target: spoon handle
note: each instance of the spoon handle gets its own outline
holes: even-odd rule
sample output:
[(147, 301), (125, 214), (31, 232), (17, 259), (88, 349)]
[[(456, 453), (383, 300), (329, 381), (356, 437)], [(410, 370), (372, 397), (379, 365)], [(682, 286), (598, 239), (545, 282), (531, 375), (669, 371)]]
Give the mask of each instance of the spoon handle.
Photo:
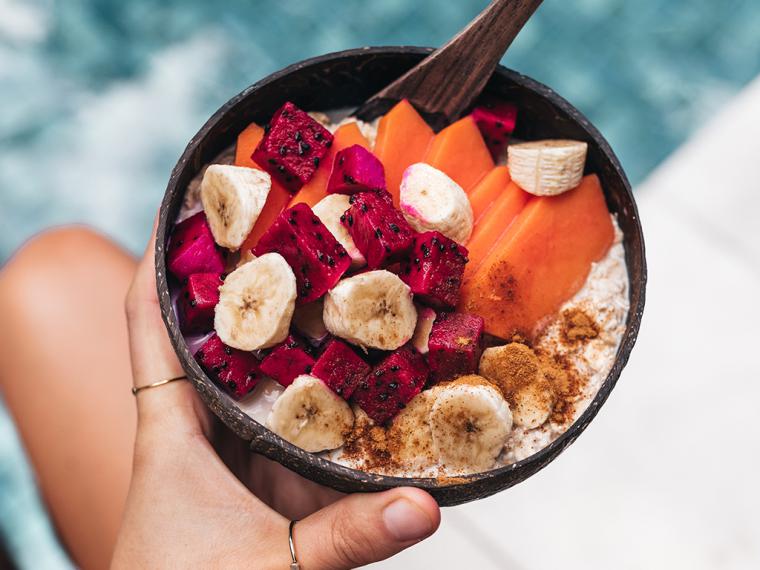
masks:
[(397, 102), (405, 97), (435, 126), (442, 126), (456, 119), (481, 92), (506, 50), (529, 18), (543, 0), (494, 0), (471, 23), (448, 42), (402, 76), (373, 96), (354, 115), (368, 118), (378, 109), (388, 106), (387, 102)]

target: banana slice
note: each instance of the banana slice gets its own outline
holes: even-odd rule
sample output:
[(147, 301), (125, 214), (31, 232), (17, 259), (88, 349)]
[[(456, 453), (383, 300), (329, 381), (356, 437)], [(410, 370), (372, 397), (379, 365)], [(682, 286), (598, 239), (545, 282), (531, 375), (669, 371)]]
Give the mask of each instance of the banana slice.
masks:
[(504, 395), (508, 396), (523, 385), (536, 381), (542, 376), (539, 359), (533, 350), (526, 345), (518, 342), (512, 342), (506, 345), (485, 348), (480, 358), (478, 370), (479, 374), (498, 386)]
[(549, 418), (553, 410), (556, 400), (556, 395), (550, 382), (542, 377), (515, 390), (508, 398), (512, 405), (513, 420), (516, 425), (529, 429), (537, 428), (545, 423)]
[(378, 127), (381, 117), (378, 117), (374, 120), (370, 122), (366, 122), (352, 117), (346, 117), (337, 123), (330, 124), (329, 126), (325, 125), (333, 134), (342, 126), (349, 123), (354, 123), (368, 143), (368, 149), (373, 149), (376, 141)]
[(313, 211), (341, 245), (345, 248), (352, 261), (351, 267), (356, 269), (366, 265), (366, 260), (357, 247), (347, 229), (340, 221), (340, 217), (350, 208), (350, 196), (343, 194), (331, 194), (321, 200), (313, 206)]
[(342, 280), (325, 296), (323, 320), (329, 332), (358, 346), (375, 348), (383, 350), (395, 350), (411, 339), (417, 322), (417, 313), (413, 303), (411, 289), (396, 275), (384, 270), (377, 270), (364, 273)]
[(430, 420), (430, 413), (435, 399), (431, 390), (425, 390), (414, 397), (406, 406), (393, 420), (388, 432), (388, 439), (392, 444), (394, 452), (394, 458), (406, 467), (414, 469), (437, 464), (437, 456), (433, 449), (433, 444)]
[(538, 196), (553, 196), (574, 188), (580, 184), (584, 169), (588, 146), (585, 142), (570, 140), (543, 140), (509, 145), (507, 162), (511, 177), (523, 190)]
[(463, 189), (443, 172), (424, 163), (417, 163), (410, 166), (405, 170), (400, 187), (400, 210), (413, 228), (420, 232), (436, 230), (460, 244), (466, 243), (472, 233), (473, 223), (473, 212), (468, 198)]
[(451, 473), (476, 473), (492, 468), (506, 441), (512, 427), (512, 417), (509, 406), (498, 389), (483, 378), (475, 375), (462, 377), (452, 382), (438, 386), (433, 390), (435, 399), (430, 413), (433, 447), (441, 462)]
[(557, 399), (551, 378), (547, 378), (545, 371), (549, 371), (552, 376), (559, 377), (556, 371), (541, 365), (541, 361), (532, 349), (523, 344), (514, 342), (503, 346), (491, 347), (483, 351), (479, 365), (479, 373), (498, 386), (510, 404), (515, 424), (528, 429), (533, 429), (545, 423), (551, 414)]
[(323, 112), (315, 111), (311, 111), (306, 113), (313, 119), (332, 132), (333, 132), (332, 126), (333, 124), (329, 116)]
[(373, 420), (367, 414), (362, 408), (355, 404), (354, 403), (351, 407), (355, 419), (354, 426), (354, 430), (355, 432), (370, 428), (374, 426), (375, 424)]
[(293, 326), (304, 336), (315, 343), (319, 343), (325, 339), (329, 334), (323, 322), (323, 300), (319, 300), (296, 307), (293, 317)]
[(267, 427), (277, 435), (308, 452), (317, 452), (335, 449), (343, 445), (346, 435), (352, 428), (354, 421), (354, 415), (349, 405), (318, 378), (308, 375), (300, 375), (285, 390), (275, 402), (271, 412), (267, 419)]
[(295, 306), (296, 292), (296, 284), (295, 277), (290, 267), (281, 255), (273, 252), (261, 256), (241, 266), (228, 275), (220, 289), (220, 298), (215, 310), (214, 328), (222, 341), (233, 348), (251, 351), (270, 347), (286, 339)]
[(429, 351), (429, 339), (433, 324), (437, 316), (435, 311), (428, 307), (417, 307), (418, 318), (412, 341), (413, 346), (422, 354), (427, 354)]
[(255, 169), (230, 165), (213, 164), (207, 168), (201, 183), (201, 199), (212, 233), (217, 244), (228, 249), (237, 250), (245, 240), (259, 216), (264, 205), (271, 187), (271, 179), (268, 173)]

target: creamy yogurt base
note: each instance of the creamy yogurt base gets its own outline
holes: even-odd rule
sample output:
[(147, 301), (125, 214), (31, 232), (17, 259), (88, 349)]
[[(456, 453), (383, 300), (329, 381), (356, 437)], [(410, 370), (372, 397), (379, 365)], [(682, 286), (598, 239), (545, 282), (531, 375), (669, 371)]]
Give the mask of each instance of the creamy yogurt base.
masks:
[[(580, 343), (564, 344), (561, 338), (561, 319), (557, 318), (549, 324), (534, 346), (547, 353), (564, 356), (583, 382), (571, 416), (560, 423), (550, 420), (538, 428), (528, 430), (518, 427), (514, 427), (494, 468), (505, 466), (529, 457), (554, 441), (584, 412), (597, 393), (612, 367), (624, 333), (629, 309), (628, 289), (629, 285), (623, 243), (623, 235), (617, 223), (616, 217), (612, 214), (615, 236), (613, 244), (604, 258), (593, 264), (589, 275), (581, 290), (561, 307), (560, 313), (578, 308), (593, 317), (599, 330), (598, 337)], [(341, 448), (320, 454), (325, 458), (345, 466), (386, 475), (405, 477), (441, 477), (461, 475), (461, 472), (452, 472), (440, 464), (430, 464), (426, 461), (406, 468), (364, 468), (363, 459), (353, 454), (349, 457)], [(238, 403), (239, 409), (264, 426), (275, 401), (285, 389), (273, 380), (264, 379), (248, 397)], [(177, 222), (201, 210), (199, 191), (205, 167), (189, 184)], [(370, 123), (356, 121), (364, 136), (372, 143), (376, 137), (377, 121)], [(209, 164), (234, 164), (234, 145), (214, 158)], [(326, 114), (312, 113), (313, 117), (332, 131), (348, 119), (331, 124)]]

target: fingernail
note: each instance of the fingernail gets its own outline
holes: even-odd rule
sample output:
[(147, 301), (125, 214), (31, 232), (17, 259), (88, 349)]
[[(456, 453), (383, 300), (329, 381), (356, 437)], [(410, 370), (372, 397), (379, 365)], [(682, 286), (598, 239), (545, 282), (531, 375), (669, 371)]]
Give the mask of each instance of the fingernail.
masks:
[(402, 498), (390, 503), (385, 509), (383, 513), (384, 522), (389, 532), (399, 541), (405, 542), (412, 540), (419, 540), (429, 535), (433, 530), (432, 522), (425, 512), (408, 499)]

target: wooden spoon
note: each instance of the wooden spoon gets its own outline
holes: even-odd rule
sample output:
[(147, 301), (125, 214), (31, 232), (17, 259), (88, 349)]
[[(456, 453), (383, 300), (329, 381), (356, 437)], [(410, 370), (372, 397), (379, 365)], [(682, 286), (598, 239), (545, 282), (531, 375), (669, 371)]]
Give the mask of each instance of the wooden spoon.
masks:
[(353, 113), (357, 117), (370, 120), (385, 112), (394, 104), (404, 98), (408, 99), (436, 130), (455, 121), (481, 92), (505, 52), (529, 18), (543, 0), (493, 0), (473, 21), (446, 44), (432, 53), (413, 68), (369, 99)]

